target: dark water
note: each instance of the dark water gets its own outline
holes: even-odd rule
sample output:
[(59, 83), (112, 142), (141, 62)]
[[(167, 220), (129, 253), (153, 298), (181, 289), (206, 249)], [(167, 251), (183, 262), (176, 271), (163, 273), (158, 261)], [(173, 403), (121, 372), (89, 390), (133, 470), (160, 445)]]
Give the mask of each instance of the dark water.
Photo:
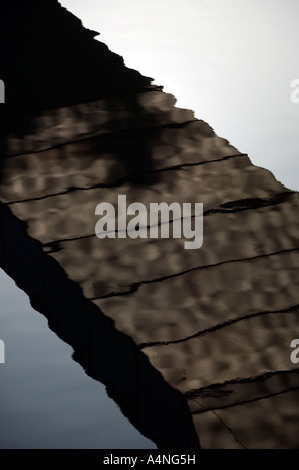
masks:
[(44, 316), (33, 310), (26, 295), (12, 281), (1, 269), (0, 276), (0, 338), (5, 342), (6, 362), (0, 366), (0, 449), (33, 448), (135, 448), (156, 448), (154, 444), (138, 432), (121, 413), (117, 406), (107, 395), (104, 386), (86, 375), (80, 365), (72, 360), (72, 348), (63, 342), (48, 328), (47, 321)]

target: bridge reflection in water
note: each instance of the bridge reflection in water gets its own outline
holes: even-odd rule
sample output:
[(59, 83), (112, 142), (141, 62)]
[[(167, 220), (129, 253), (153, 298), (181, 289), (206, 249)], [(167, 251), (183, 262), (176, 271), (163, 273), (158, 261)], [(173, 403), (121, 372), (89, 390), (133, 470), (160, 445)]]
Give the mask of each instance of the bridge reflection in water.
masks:
[[(30, 297), (33, 306), (48, 318), (50, 328), (74, 348), (74, 357), (89, 375), (105, 384), (109, 393), (136, 428), (160, 447), (195, 449), (200, 445), (205, 448), (298, 448), (299, 378), (297, 365), (292, 363), (290, 344), (298, 329), (299, 296), (297, 287), (299, 259), (298, 194), (283, 187), (269, 171), (252, 165), (249, 158), (216, 135), (208, 123), (195, 119), (191, 111), (175, 108), (175, 98), (150, 84), (151, 80), (125, 68), (121, 59), (92, 37), (96, 34), (87, 30), (54, 1), (44, 2), (42, 8), (33, 0), (24, 10), (19, 33), (26, 38), (24, 49), (29, 61), (10, 61), (8, 53), (5, 79), (7, 100), (3, 113), (2, 165), (0, 190), (1, 210), (1, 266)], [(95, 208), (101, 201), (116, 205), (119, 193), (126, 195), (128, 204), (138, 201), (148, 206), (152, 202), (204, 203), (204, 244), (199, 250), (184, 250), (184, 239), (112, 238), (98, 239), (95, 235)], [(39, 37), (39, 43), (27, 36), (27, 23)], [(30, 62), (37, 75), (24, 76)], [(13, 13), (7, 5), (7, 25), (12, 21)], [(58, 26), (55, 35), (51, 27), (54, 18)], [(32, 24), (32, 12), (41, 18)], [(8, 39), (2, 47), (13, 48)], [(24, 78), (20, 95), (19, 78)]]

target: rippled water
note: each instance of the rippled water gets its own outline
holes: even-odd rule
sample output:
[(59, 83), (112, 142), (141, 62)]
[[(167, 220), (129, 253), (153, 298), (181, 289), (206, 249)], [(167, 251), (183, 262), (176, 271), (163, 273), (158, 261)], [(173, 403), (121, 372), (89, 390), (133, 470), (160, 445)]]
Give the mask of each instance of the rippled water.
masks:
[(92, 448), (96, 449), (103, 448), (156, 448), (154, 444), (135, 429), (122, 414), (115, 403), (107, 395), (103, 385), (87, 376), (79, 365), (71, 359), (72, 349), (58, 338), (48, 327), (45, 317), (32, 309), (27, 297), (1, 269), (0, 274), (0, 338), (5, 342), (6, 363), (0, 365), (0, 448)]

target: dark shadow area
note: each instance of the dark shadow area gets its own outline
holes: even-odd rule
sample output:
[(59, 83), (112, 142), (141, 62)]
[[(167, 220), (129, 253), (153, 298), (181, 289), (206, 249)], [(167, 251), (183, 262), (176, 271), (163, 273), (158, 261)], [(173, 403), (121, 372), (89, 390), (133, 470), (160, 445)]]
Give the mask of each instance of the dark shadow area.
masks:
[(29, 0), (25, 2), (18, 0), (1, 2), (0, 38), (1, 50), (1, 64), (0, 75), (6, 86), (6, 103), (9, 110), (16, 111), (19, 116), (32, 111), (49, 109), (81, 102), (87, 102), (102, 98), (117, 97), (135, 93), (142, 90), (150, 84), (152, 79), (143, 76), (138, 72), (125, 67), (122, 57), (111, 52), (106, 45), (93, 39), (99, 34), (83, 27), (80, 20), (65, 9), (55, 0)]
[[(99, 34), (82, 26), (81, 21), (61, 6), (57, 0), (31, 0), (24, 2), (20, 0), (2, 1), (0, 24), (0, 78), (5, 82), (5, 104), (0, 106), (0, 123), (1, 127), (0, 146), (1, 155), (6, 154), (6, 136), (12, 134), (20, 138), (35, 133), (34, 120), (47, 111), (78, 104), (94, 102), (98, 100), (109, 99), (129, 98), (132, 112), (138, 114), (139, 106), (135, 99), (135, 93), (154, 90), (158, 88), (151, 85), (152, 78), (142, 76), (139, 72), (126, 67), (122, 57), (110, 51), (106, 45), (94, 39)], [(127, 153), (123, 152), (124, 162), (130, 170), (133, 165), (141, 168), (151, 169), (151, 149), (146, 147), (146, 137), (139, 136), (136, 140), (136, 146), (128, 149)], [(151, 117), (148, 113), (147, 119), (150, 125)], [(146, 184), (151, 182), (145, 179)]]

